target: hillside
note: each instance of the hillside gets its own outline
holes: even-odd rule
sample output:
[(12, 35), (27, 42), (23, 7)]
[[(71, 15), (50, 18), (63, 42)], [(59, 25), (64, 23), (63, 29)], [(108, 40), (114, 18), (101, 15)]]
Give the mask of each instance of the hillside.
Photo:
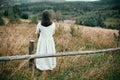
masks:
[[(91, 80), (89, 79), (96, 80), (100, 79), (107, 80), (118, 80), (119, 78), (120, 70), (119, 65), (120, 67), (120, 60), (119, 53), (117, 52), (108, 52), (110, 53), (97, 54), (93, 54), (89, 55), (61, 57), (57, 58), (57, 66), (55, 69), (55, 74), (51, 75), (48, 71), (47, 74), (49, 74), (43, 77), (47, 78), (43, 80), (79, 80), (77, 79), (86, 80)], [(75, 25), (71, 25), (60, 23), (56, 23), (56, 31), (54, 36), (56, 48), (57, 52), (77, 51), (86, 50), (94, 50), (106, 48), (111, 48), (116, 47), (116, 43), (115, 38), (113, 34), (119, 35), (117, 30), (105, 29), (97, 27), (96, 28), (83, 26)], [(32, 39), (36, 40), (35, 41), (35, 49), (36, 51), (37, 38), (35, 34), (35, 24), (28, 24), (27, 20), (22, 22), (23, 23), (17, 24), (13, 24), (5, 26), (0, 26), (0, 56), (13, 55), (20, 55), (28, 53), (28, 49), (29, 41)], [(36, 70), (35, 68), (34, 73), (31, 72), (28, 67), (28, 60), (20, 60), (20, 61), (0, 62), (0, 80), (37, 80), (41, 79), (41, 71)]]
[(15, 3), (13, 4), (24, 4), (37, 2), (65, 2), (65, 0), (11, 0)]
[[(37, 20), (41, 19), (41, 15), (42, 11), (46, 9), (50, 9), (54, 11), (54, 19), (56, 19), (59, 23), (59, 21), (70, 20), (75, 20), (76, 22), (76, 24), (88, 26), (97, 27), (95, 26), (106, 28), (115, 29), (119, 30), (120, 28), (120, 5), (118, 0), (112, 1), (114, 0), (105, 0), (107, 1), (102, 0), (95, 2), (65, 2), (59, 3), (51, 2), (45, 1), (47, 2), (32, 2), (25, 4), (15, 4), (17, 5), (12, 4), (12, 1), (9, 1), (9, 2), (6, 0), (4, 1), (2, 0), (0, 4), (0, 21), (1, 19), (0, 25), (4, 25), (5, 24), (3, 18), (6, 17), (9, 19), (9, 23), (19, 23), (19, 20), (20, 18), (32, 20), (32, 19)], [(19, 1), (23, 1), (23, 0), (18, 0)], [(24, 0), (25, 1), (27, 1), (28, 0)]]

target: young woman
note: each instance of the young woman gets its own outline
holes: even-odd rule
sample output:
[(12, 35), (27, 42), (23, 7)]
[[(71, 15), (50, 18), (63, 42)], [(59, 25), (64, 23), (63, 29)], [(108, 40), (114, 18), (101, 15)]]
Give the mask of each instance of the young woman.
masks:
[[(43, 10), (42, 17), (41, 23), (40, 21), (37, 25), (36, 32), (36, 33), (38, 36), (37, 50), (36, 54), (45, 55), (54, 54), (56, 53), (54, 39), (53, 40), (53, 35), (55, 32), (55, 24), (52, 20), (52, 15), (50, 10), (45, 10), (44, 12)], [(51, 73), (56, 66), (56, 58), (54, 57), (50, 57), (52, 58), (37, 58), (36, 61), (36, 68), (42, 71), (42, 74), (45, 74), (46, 72), (46, 70), (51, 70)]]

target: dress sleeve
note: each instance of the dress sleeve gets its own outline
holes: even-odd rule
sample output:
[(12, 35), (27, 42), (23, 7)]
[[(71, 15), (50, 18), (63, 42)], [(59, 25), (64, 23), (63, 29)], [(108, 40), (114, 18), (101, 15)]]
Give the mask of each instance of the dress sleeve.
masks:
[(38, 23), (36, 27), (36, 31), (35, 34), (39, 34), (40, 32), (40, 23)]
[(55, 24), (54, 22), (53, 29), (53, 34), (55, 34)]

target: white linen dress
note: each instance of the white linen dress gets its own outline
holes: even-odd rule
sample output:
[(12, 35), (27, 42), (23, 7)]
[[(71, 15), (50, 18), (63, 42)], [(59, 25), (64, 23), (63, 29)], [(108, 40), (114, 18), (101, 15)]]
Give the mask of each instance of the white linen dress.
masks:
[[(55, 32), (55, 23), (53, 23), (47, 27), (42, 26), (41, 23), (38, 23), (36, 30), (36, 34), (40, 34), (37, 45), (37, 49), (36, 54), (44, 55), (51, 54), (55, 54), (56, 53), (54, 39), (53, 40), (53, 35)], [(36, 61), (36, 68), (40, 70), (54, 70), (52, 69), (56, 67), (56, 57), (51, 57), (49, 58), (37, 58)]]

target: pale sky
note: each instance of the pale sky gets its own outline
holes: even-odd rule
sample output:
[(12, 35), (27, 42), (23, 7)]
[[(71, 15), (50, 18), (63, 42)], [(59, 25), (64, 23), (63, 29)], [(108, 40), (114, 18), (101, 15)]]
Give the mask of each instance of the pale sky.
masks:
[(68, 1), (100, 1), (98, 0), (65, 0)]

